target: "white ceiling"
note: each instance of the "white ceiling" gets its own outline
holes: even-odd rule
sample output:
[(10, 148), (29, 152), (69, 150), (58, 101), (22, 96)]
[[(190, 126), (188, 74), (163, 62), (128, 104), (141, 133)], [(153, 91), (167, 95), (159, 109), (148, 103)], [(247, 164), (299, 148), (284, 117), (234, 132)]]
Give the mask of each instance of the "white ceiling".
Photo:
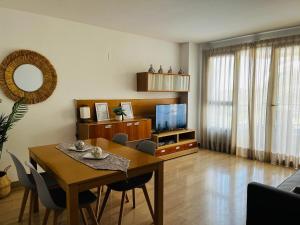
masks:
[(241, 35), (270, 30), (285, 27), (300, 25), (300, 0), (105, 0), (0, 0), (0, 7), (11, 8), (80, 22), (113, 29), (152, 37), (177, 42), (203, 42)]

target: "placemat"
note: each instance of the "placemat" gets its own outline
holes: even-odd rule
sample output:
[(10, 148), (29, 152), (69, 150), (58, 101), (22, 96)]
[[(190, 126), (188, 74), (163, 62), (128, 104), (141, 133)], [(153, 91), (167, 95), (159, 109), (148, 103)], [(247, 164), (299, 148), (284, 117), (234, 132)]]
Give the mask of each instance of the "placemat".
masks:
[(69, 149), (69, 148), (74, 145), (67, 143), (61, 143), (55, 147), (57, 148), (57, 149), (76, 160), (94, 169), (100, 170), (107, 170), (122, 171), (126, 173), (130, 163), (130, 160), (127, 159), (123, 157), (113, 154), (102, 149), (102, 151), (109, 154), (105, 159), (100, 159), (102, 160), (96, 159), (86, 159), (82, 157), (87, 153), (92, 151), (92, 149), (84, 152), (78, 152), (70, 150)]

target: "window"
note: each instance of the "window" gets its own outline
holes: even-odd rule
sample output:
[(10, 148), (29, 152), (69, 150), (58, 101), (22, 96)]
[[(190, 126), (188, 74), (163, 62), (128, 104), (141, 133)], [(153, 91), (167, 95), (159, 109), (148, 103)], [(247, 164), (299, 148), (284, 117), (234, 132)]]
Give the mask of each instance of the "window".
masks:
[(208, 64), (208, 84), (207, 91), (208, 96), (207, 100), (208, 104), (207, 113), (207, 125), (208, 137), (210, 138), (211, 148), (217, 149), (225, 143), (229, 149), (231, 131), (232, 115), (233, 82), (234, 55), (227, 54), (229, 55), (214, 56), (210, 56)]

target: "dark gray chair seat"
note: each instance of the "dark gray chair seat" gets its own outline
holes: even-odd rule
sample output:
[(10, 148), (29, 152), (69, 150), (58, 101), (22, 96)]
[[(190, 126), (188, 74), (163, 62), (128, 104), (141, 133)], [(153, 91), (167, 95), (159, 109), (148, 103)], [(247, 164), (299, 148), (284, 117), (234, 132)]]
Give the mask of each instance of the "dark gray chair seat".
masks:
[[(50, 173), (45, 172), (41, 172), (40, 174), (43, 178), (44, 179), (46, 184), (49, 188), (53, 188), (58, 186), (58, 185), (55, 179), (50, 175), (48, 174)], [(27, 174), (27, 175), (29, 179), (32, 184), (35, 184), (34, 181), (33, 175), (31, 174)], [(35, 189), (35, 185), (33, 188)]]
[[(34, 208), (34, 202), (36, 202), (37, 196), (37, 192), (33, 176), (32, 174), (27, 174), (27, 173), (24, 167), (20, 161), (13, 153), (9, 152), (8, 152), (10, 155), (15, 165), (19, 181), (21, 185), (25, 188), (23, 197), (20, 209), (18, 220), (18, 223), (22, 221), (26, 205), (29, 194), (30, 195), (29, 218), (28, 224), (31, 225), (33, 206)], [(41, 175), (44, 179), (46, 184), (49, 188), (52, 188), (57, 186), (57, 184), (56, 180), (51, 177), (48, 173), (43, 172)]]
[[(154, 214), (146, 186), (146, 183), (150, 181), (153, 175), (153, 173), (147, 173), (142, 175), (131, 178), (118, 182), (107, 185), (108, 187), (99, 214), (98, 218), (98, 222), (100, 222), (108, 199), (110, 194), (112, 190), (122, 192), (121, 204), (119, 216), (118, 225), (122, 225), (122, 219), (123, 209), (126, 193), (126, 191), (131, 190), (133, 191), (133, 204), (133, 208), (135, 208), (135, 192), (134, 190), (137, 188), (141, 188), (143, 191), (149, 210), (154, 222)], [(151, 141), (145, 140), (146, 141), (141, 141), (137, 146), (137, 150), (138, 150), (147, 154), (154, 155), (155, 155), (156, 145), (155, 143)]]
[[(118, 144), (126, 146), (126, 144), (128, 141), (128, 135), (124, 133), (118, 133), (113, 136), (112, 141)], [(98, 216), (100, 208), (100, 205), (101, 193), (103, 190), (103, 186), (99, 186), (97, 189), (97, 194), (98, 198), (96, 204), (96, 215)], [(126, 201), (129, 202), (129, 200), (127, 194), (124, 196), (126, 197)]]
[(148, 173), (150, 174), (146, 174), (128, 179), (123, 181), (118, 182), (107, 185), (109, 188), (115, 191), (126, 191), (130, 190), (134, 188), (139, 188), (141, 187), (149, 181), (150, 181), (152, 177), (152, 173)]
[[(51, 196), (53, 200), (56, 205), (62, 208), (66, 208), (66, 194), (64, 190), (60, 188), (57, 188), (49, 190)], [(85, 208), (83, 207), (92, 204), (95, 200), (96, 202), (96, 196), (90, 191), (82, 191), (84, 192), (79, 192), (78, 199), (80, 209), (81, 208)]]
[[(54, 211), (54, 220), (53, 224), (58, 225), (58, 217), (63, 211), (66, 207), (66, 195), (65, 191), (60, 188), (50, 189), (48, 188), (44, 179), (43, 178), (32, 165), (28, 163), (27, 166), (29, 167), (34, 179), (36, 186), (37, 192), (42, 204), (46, 207), (45, 215), (43, 220), (43, 224), (47, 224), (48, 218), (51, 210)], [(87, 221), (84, 215), (83, 209), (85, 208), (89, 214), (93, 222), (93, 224), (98, 225), (95, 215), (92, 209), (91, 204), (96, 200), (96, 196), (90, 191), (83, 191), (78, 194), (78, 207), (81, 213), (84, 223), (87, 224)]]

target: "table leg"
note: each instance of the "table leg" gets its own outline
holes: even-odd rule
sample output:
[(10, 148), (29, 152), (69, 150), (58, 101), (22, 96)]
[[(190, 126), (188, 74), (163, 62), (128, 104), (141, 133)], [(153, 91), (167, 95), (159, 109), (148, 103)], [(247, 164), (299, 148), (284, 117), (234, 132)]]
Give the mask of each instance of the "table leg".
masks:
[(164, 162), (160, 163), (158, 167), (155, 171), (155, 194), (154, 201), (155, 219), (154, 224), (157, 225), (163, 225), (163, 195), (164, 189), (163, 191), (164, 185), (164, 176), (163, 172), (164, 168), (163, 163)]
[(77, 186), (69, 186), (66, 192), (66, 196), (67, 214), (67, 219), (68, 225), (79, 225), (79, 216), (78, 197), (78, 190)]
[[(33, 198), (34, 200), (33, 205), (34, 203), (33, 207), (33, 211), (34, 213), (39, 212), (39, 199), (36, 191), (35, 195), (37, 195)], [(35, 167), (33, 168), (37, 169), (37, 163), (31, 158), (30, 159), (30, 163)]]

